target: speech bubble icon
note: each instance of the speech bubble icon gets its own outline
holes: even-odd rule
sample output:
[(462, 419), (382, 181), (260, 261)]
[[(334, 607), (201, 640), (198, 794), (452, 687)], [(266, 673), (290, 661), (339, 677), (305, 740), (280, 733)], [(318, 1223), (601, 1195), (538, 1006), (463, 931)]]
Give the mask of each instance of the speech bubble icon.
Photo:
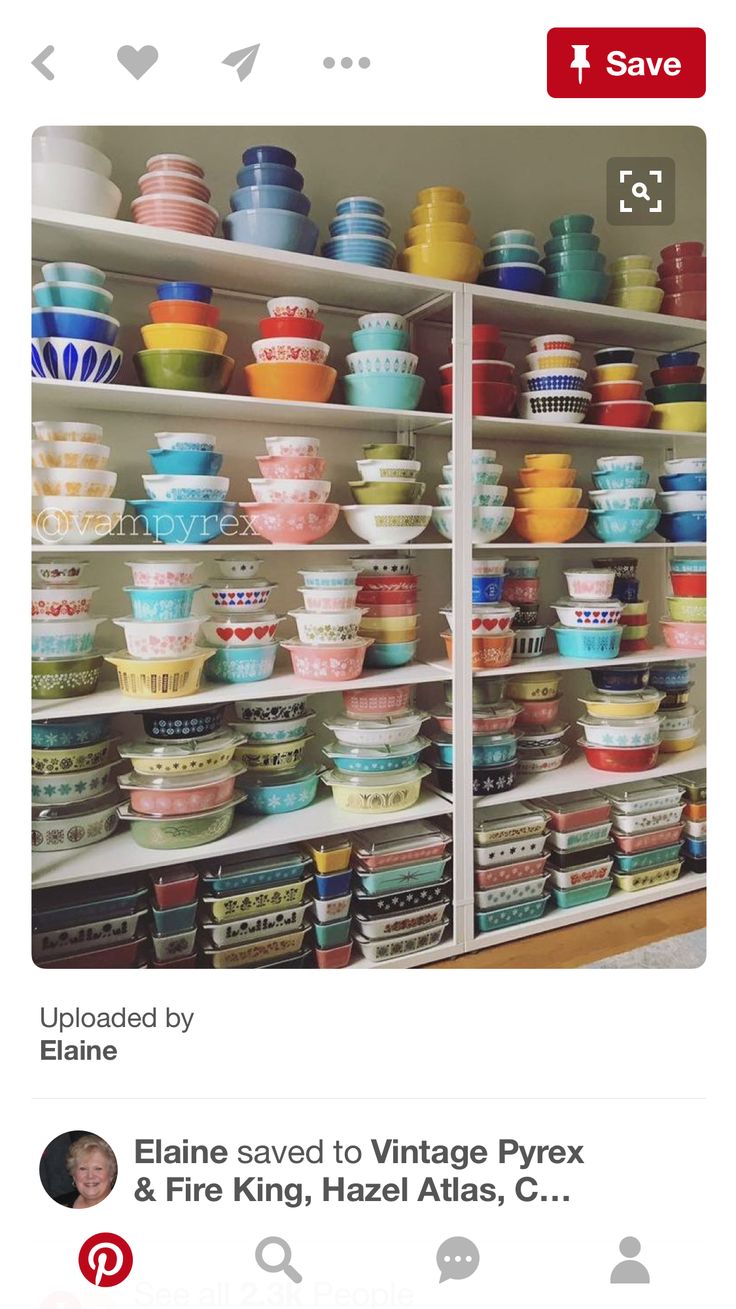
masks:
[(479, 1266), (480, 1255), (477, 1246), (467, 1238), (460, 1236), (455, 1236), (446, 1240), (439, 1246), (436, 1257), (437, 1266), (440, 1270), (440, 1284), (448, 1279), (463, 1280), (473, 1275)]

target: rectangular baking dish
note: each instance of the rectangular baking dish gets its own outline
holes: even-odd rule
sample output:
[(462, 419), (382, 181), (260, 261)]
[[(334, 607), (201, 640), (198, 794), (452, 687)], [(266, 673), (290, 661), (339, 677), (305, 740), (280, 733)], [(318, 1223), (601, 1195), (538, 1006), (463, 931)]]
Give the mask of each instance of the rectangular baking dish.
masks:
[(602, 900), (608, 897), (613, 885), (613, 879), (609, 877), (598, 880), (571, 888), (553, 887), (553, 893), (557, 908), (565, 909)]
[(38, 960), (41, 967), (52, 969), (129, 969), (140, 967), (144, 959), (144, 950), (148, 942), (148, 936), (142, 935), (128, 941), (78, 953), (66, 955), (60, 958)]
[(549, 851), (548, 866), (548, 871), (557, 870), (566, 871), (604, 860), (612, 857), (615, 851), (614, 843), (610, 841), (593, 847), (567, 851)]
[(370, 895), (381, 894), (392, 891), (398, 891), (426, 885), (444, 880), (445, 868), (451, 856), (447, 855), (430, 861), (389, 868), (385, 868), (379, 871), (370, 871), (356, 864), (354, 870), (358, 877), (360, 890)]
[(547, 841), (549, 850), (568, 852), (574, 850), (594, 847), (607, 842), (609, 838), (612, 824), (610, 820), (597, 824), (564, 832), (553, 830), (548, 833)]
[(569, 792), (566, 796), (543, 797), (537, 802), (546, 814), (551, 829), (558, 832), (569, 832), (606, 822), (610, 816), (610, 802), (602, 792), (597, 790)]
[(477, 890), (486, 890), (492, 887), (510, 884), (540, 876), (546, 867), (548, 856), (544, 853), (539, 857), (517, 861), (509, 864), (495, 865), (488, 867), (476, 867), (474, 871), (475, 886)]
[(615, 825), (612, 830), (612, 834), (617, 851), (626, 854), (634, 854), (678, 843), (682, 837), (684, 828), (682, 823), (677, 823), (670, 826), (639, 833), (629, 834), (618, 831)]
[(681, 802), (683, 789), (679, 779), (665, 779), (658, 781), (637, 781), (615, 787), (602, 789), (602, 794), (606, 795), (614, 810), (614, 821), (617, 822), (616, 814), (636, 815), (673, 807)]
[(615, 865), (616, 871), (622, 873), (632, 873), (641, 871), (667, 863), (676, 861), (681, 856), (681, 845), (677, 843), (668, 846), (633, 854), (616, 854)]
[(539, 806), (521, 802), (516, 802), (495, 806), (492, 815), (482, 818), (476, 817), (474, 823), (474, 845), (479, 846), (504, 843), (536, 837), (543, 833), (546, 827), (546, 815)]
[(310, 929), (306, 927), (280, 936), (275, 936), (220, 949), (205, 948), (202, 958), (206, 965), (215, 968), (235, 968), (254, 965), (263, 965), (292, 956), (300, 954), (304, 946), (305, 939)]
[(214, 922), (202, 922), (201, 927), (206, 946), (220, 948), (249, 941), (262, 939), (296, 930), (303, 926), (306, 913), (311, 906), (310, 900), (303, 903), (270, 913), (222, 923)]
[(221, 897), (213, 896), (205, 896), (202, 901), (205, 911), (214, 922), (226, 922), (280, 909), (290, 908), (303, 902), (309, 878), (303, 878), (294, 882), (235, 895)]
[(538, 899), (543, 894), (547, 877), (546, 873), (526, 880), (498, 885), (475, 893), (474, 898), (476, 911), (484, 911), (506, 905), (520, 903), (530, 900)]
[(271, 855), (263, 852), (247, 857), (236, 855), (223, 860), (210, 860), (202, 863), (203, 890), (208, 894), (236, 894), (296, 881), (311, 869), (311, 857), (294, 845), (283, 847)]
[(571, 889), (605, 879), (610, 876), (613, 865), (613, 858), (605, 858), (583, 866), (567, 870), (551, 869), (552, 886), (561, 889)]
[(329, 899), (314, 899), (312, 903), (312, 910), (315, 920), (320, 923), (325, 924), (348, 917), (350, 912), (352, 893), (347, 894)]
[(483, 934), (505, 928), (519, 925), (540, 919), (544, 915), (551, 896), (545, 893), (541, 898), (484, 912), (477, 912), (475, 916), (476, 930), (477, 934)]
[(172, 868), (150, 873), (154, 898), (159, 908), (168, 909), (186, 904), (197, 898), (199, 882), (199, 864), (191, 864), (183, 868)]
[[(56, 889), (51, 897), (45, 892), (34, 893), (32, 897), (32, 927), (34, 931), (48, 931), (98, 922), (106, 918), (115, 918), (128, 915), (145, 908), (147, 895), (146, 888), (140, 886), (126, 892), (121, 884), (124, 879), (118, 879), (117, 894), (111, 888), (102, 892), (101, 883), (93, 884), (83, 883), (73, 887)], [(77, 891), (77, 897), (65, 897), (59, 893), (63, 891)], [(104, 879), (106, 884), (114, 884), (117, 879)]]
[(474, 867), (479, 868), (485, 868), (497, 865), (504, 865), (541, 856), (545, 850), (546, 832), (531, 837), (511, 840), (496, 844), (474, 845)]
[(132, 940), (137, 934), (139, 925), (148, 912), (146, 908), (130, 914), (78, 926), (34, 933), (32, 937), (32, 958), (40, 962), (98, 948), (102, 945), (117, 944)]
[(617, 832), (630, 835), (654, 831), (679, 824), (684, 808), (684, 804), (679, 803), (670, 807), (630, 814), (614, 813), (614, 827)]
[(305, 842), (305, 848), (312, 860), (316, 871), (321, 874), (329, 874), (345, 870), (349, 865), (352, 854), (352, 841), (346, 838), (333, 836), (318, 839), (311, 842)]
[(675, 781), (684, 789), (687, 801), (692, 804), (705, 804), (707, 801), (707, 795), (706, 774), (705, 770), (702, 770), (690, 776), (683, 775), (676, 778)]
[(355, 917), (355, 926), (358, 933), (366, 939), (374, 940), (405, 935), (435, 926), (443, 920), (449, 900), (445, 899), (427, 908), (380, 917), (366, 918), (359, 915)]
[(371, 963), (379, 963), (391, 959), (429, 949), (439, 944), (447, 927), (447, 919), (436, 925), (407, 935), (378, 940), (372, 940), (356, 934), (354, 938), (354, 942), (362, 956)]
[(701, 821), (697, 821), (686, 819), (684, 824), (686, 836), (698, 840), (703, 840), (707, 839), (707, 823), (705, 820)]
[(353, 852), (365, 869), (371, 872), (402, 865), (423, 863), (443, 856), (451, 843), (451, 836), (437, 825), (426, 820), (394, 824), (385, 829), (366, 829), (352, 834)]
[(191, 930), (174, 934), (161, 936), (152, 934), (152, 943), (155, 959), (160, 962), (167, 962), (179, 958), (188, 958), (194, 953), (197, 931), (196, 927)]
[(355, 896), (355, 912), (365, 919), (372, 919), (402, 912), (421, 910), (450, 897), (453, 879), (449, 877), (428, 885), (380, 894), (369, 894), (358, 891)]
[(634, 892), (675, 881), (679, 877), (682, 865), (681, 861), (676, 861), (636, 873), (614, 873), (614, 879), (619, 889), (625, 891)]

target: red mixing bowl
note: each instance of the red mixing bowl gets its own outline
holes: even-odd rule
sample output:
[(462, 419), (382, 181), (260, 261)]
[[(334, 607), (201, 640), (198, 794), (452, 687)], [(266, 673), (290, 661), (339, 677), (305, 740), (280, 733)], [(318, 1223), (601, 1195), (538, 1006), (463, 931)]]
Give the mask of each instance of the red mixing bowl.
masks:
[(705, 371), (704, 367), (680, 365), (653, 370), (651, 376), (654, 387), (676, 384), (699, 384), (702, 380)]
[[(480, 340), (473, 340), (473, 359), (477, 361), (498, 360), (503, 360), (506, 354), (507, 348), (506, 344), (500, 341), (491, 341), (487, 342)], [(450, 360), (452, 358), (452, 346), (450, 346), (449, 353)]]
[[(474, 382), (488, 382), (513, 383), (515, 369), (512, 363), (501, 360), (491, 360), (473, 359), (472, 364), (472, 376)], [(453, 366), (452, 363), (440, 366), (441, 380), (443, 384), (451, 383), (453, 379)]]
[(661, 259), (664, 262), (687, 257), (697, 257), (703, 255), (704, 248), (704, 244), (700, 242), (690, 241), (688, 242), (679, 242), (673, 243), (665, 247), (660, 251)]
[(260, 339), (279, 337), (294, 337), (317, 340), (321, 339), (324, 328), (324, 324), (317, 319), (296, 318), (290, 317), (270, 317), (260, 320), (259, 325)]
[(694, 256), (665, 261), (656, 268), (659, 278), (693, 274), (705, 275), (707, 269), (707, 261), (705, 256)]
[(669, 315), (702, 320), (706, 320), (706, 292), (690, 291), (664, 297), (661, 307), (661, 313)]
[(707, 279), (705, 274), (683, 274), (678, 276), (664, 277), (660, 279), (659, 285), (667, 295), (693, 291), (705, 292)]
[(707, 573), (684, 573), (674, 572), (669, 575), (675, 597), (705, 597), (707, 593)]
[(590, 744), (584, 740), (579, 740), (579, 744), (585, 753), (588, 764), (598, 770), (613, 772), (636, 772), (650, 770), (656, 766), (659, 752), (659, 743), (649, 746), (630, 748), (620, 748)]
[(588, 422), (598, 425), (637, 428), (643, 428), (647, 427), (653, 407), (649, 402), (632, 400), (628, 401), (609, 402), (591, 405), (588, 411), (587, 418)]
[[(507, 417), (512, 413), (516, 405), (517, 393), (516, 387), (505, 383), (496, 382), (490, 383), (474, 381), (472, 389), (472, 412), (474, 416)], [(452, 384), (440, 387), (443, 408), (445, 412), (452, 412)]]

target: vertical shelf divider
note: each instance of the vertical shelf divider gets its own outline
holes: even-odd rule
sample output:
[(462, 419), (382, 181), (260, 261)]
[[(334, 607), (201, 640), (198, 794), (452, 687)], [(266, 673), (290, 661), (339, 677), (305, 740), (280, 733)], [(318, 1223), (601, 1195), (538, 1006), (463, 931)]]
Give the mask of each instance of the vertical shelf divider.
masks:
[(471, 289), (465, 287), (453, 296), (453, 324), (452, 347), (453, 369), (453, 537), (452, 566), (454, 631), (452, 679), (453, 689), (453, 780), (455, 905), (457, 938), (464, 948), (472, 941), (474, 929), (473, 913), (472, 688), (471, 650), (472, 494), (472, 329), (473, 299)]

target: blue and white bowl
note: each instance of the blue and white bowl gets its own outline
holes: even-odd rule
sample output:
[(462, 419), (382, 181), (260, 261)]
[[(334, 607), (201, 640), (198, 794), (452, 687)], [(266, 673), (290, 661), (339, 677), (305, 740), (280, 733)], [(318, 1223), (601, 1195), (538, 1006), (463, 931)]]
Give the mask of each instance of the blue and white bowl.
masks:
[(146, 493), (151, 500), (175, 502), (202, 501), (217, 503), (223, 501), (229, 489), (229, 479), (215, 476), (172, 475), (160, 473), (143, 475), (142, 479)]
[(595, 509), (610, 511), (624, 511), (648, 509), (654, 505), (656, 490), (647, 486), (636, 488), (629, 488), (621, 490), (599, 490), (588, 492)]
[(386, 238), (390, 237), (391, 225), (384, 219), (376, 216), (363, 213), (356, 213), (340, 216), (332, 220), (329, 225), (330, 236), (335, 237), (351, 235), (366, 235)]
[(339, 236), (331, 239), (322, 246), (322, 253), (325, 258), (383, 268), (392, 268), (396, 253), (396, 247), (393, 242), (381, 237), (361, 236)]
[(85, 617), (72, 619), (32, 620), (32, 659), (52, 659), (83, 656), (93, 651), (96, 627), (106, 619)]
[(606, 472), (594, 471), (592, 477), (596, 489), (603, 491), (619, 491), (637, 488), (643, 488), (648, 485), (649, 473), (644, 469), (624, 469), (615, 471)]
[(310, 805), (315, 799), (321, 769), (308, 765), (303, 765), (288, 774), (261, 774), (249, 772), (243, 780), (241, 791), (243, 795), (242, 809), (245, 813), (261, 815), (276, 813), (290, 813)]
[(385, 211), (382, 203), (373, 197), (363, 196), (353, 196), (343, 198), (337, 202), (335, 209), (338, 216), (353, 213), (361, 213), (372, 214), (383, 217)]
[(192, 546), (206, 543), (221, 535), (225, 525), (237, 524), (235, 502), (216, 502), (205, 500), (179, 502), (167, 500), (129, 500), (129, 503), (144, 522), (146, 530), (160, 543)]
[(228, 683), (241, 684), (265, 680), (272, 675), (279, 644), (275, 642), (271, 644), (243, 645), (232, 648), (219, 648), (211, 659), (207, 662), (205, 673), (207, 680), (219, 683)]
[(32, 318), (32, 338), (53, 337), (70, 338), (81, 341), (89, 341), (113, 347), (120, 327), (119, 320), (107, 314), (90, 310), (55, 307), (57, 308), (33, 308), (31, 312)]
[(58, 380), (104, 384), (113, 382), (122, 364), (123, 352), (116, 347), (97, 344), (83, 339), (72, 339), (61, 337), (40, 337), (31, 340), (31, 369), (33, 377), (48, 380)]
[(193, 598), (199, 587), (146, 588), (129, 586), (122, 589), (129, 595), (133, 618), (143, 621), (168, 621), (191, 617)]
[(524, 389), (531, 392), (544, 391), (582, 391), (587, 374), (584, 369), (570, 369), (550, 370), (543, 369), (536, 371), (522, 374), (522, 380), (525, 385)]
[(223, 455), (209, 450), (189, 449), (148, 449), (148, 454), (155, 473), (179, 475), (212, 477), (219, 473), (223, 460)]
[(51, 720), (34, 720), (31, 725), (31, 743), (33, 748), (50, 748), (69, 749), (84, 745), (91, 745), (99, 743), (109, 735), (111, 721), (109, 715), (91, 715), (86, 717)]
[(596, 509), (589, 511), (588, 526), (599, 539), (607, 543), (621, 544), (634, 543), (645, 540), (655, 529), (660, 521), (660, 511), (655, 508), (613, 511)]
[(211, 453), (215, 450), (216, 438), (203, 433), (171, 432), (157, 432), (155, 434), (159, 449), (167, 451), (206, 451)]
[(410, 744), (372, 749), (362, 746), (349, 747), (338, 745), (323, 747), (323, 755), (333, 762), (338, 771), (348, 773), (390, 773), (413, 767), (418, 763), (421, 753), (430, 743), (426, 737), (418, 736)]

